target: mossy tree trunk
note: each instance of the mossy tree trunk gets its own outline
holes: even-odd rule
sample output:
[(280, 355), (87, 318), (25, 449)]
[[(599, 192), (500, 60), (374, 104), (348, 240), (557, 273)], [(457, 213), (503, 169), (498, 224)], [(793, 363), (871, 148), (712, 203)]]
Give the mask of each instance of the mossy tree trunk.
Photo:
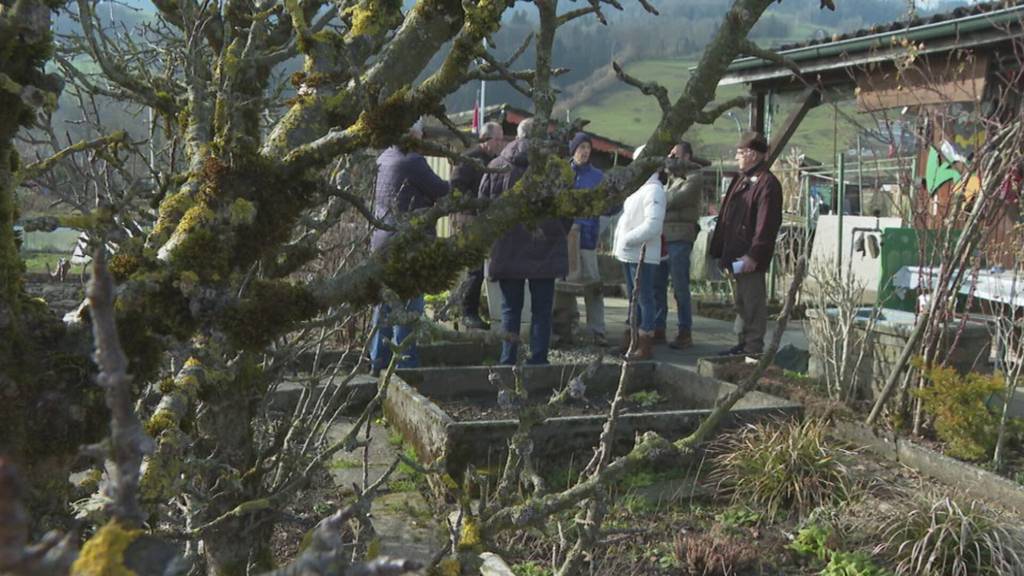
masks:
[[(485, 37), (496, 31), (507, 4), (502, 0), (422, 0), (401, 19), (399, 2), (367, 1), (354, 6), (344, 33), (323, 26), (321, 0), (291, 0), (265, 14), (255, 13), (243, 3), (229, 3), (224, 10), (205, 13), (193, 2), (155, 2), (161, 17), (185, 36), (177, 77), (136, 78), (137, 70), (107, 52), (90, 0), (77, 1), (91, 58), (127, 98), (165, 114), (186, 144), (184, 183), (161, 202), (156, 224), (148, 239), (123, 242), (110, 266), (123, 286), (117, 307), (133, 374), (140, 383), (155, 380), (167, 341), (186, 347), (193, 359), (162, 392), (165, 398), (146, 426), (159, 445), (146, 465), (170, 471), (162, 478), (151, 472), (149, 503), (174, 495), (184, 477), (205, 488), (219, 487), (216, 498), (192, 511), (199, 522), (215, 523), (200, 531), (211, 573), (232, 575), (245, 569), (254, 546), (263, 551), (272, 525), (272, 511), (250, 506), (294, 478), (304, 467), (291, 466), (285, 478), (269, 478), (261, 466), (253, 423), (267, 386), (256, 361), (269, 344), (300, 322), (341, 303), (360, 305), (376, 301), (385, 286), (402, 296), (448, 288), (463, 267), (477, 262), (494, 240), (517, 223), (600, 212), (635, 188), (650, 171), (651, 163), (612, 173), (599, 189), (569, 192), (574, 178), (567, 162), (553, 156), (532, 159), (531, 167), (514, 192), (496, 202), (457, 238), (431, 239), (426, 232), (434, 226), (430, 217), (405, 225), (391, 247), (338, 278), (307, 286), (289, 282), (288, 273), (316, 256), (315, 250), (287, 259), (295, 225), (307, 210), (323, 204), (333, 191), (322, 179), (321, 170), (339, 155), (396, 143), (418, 116), (436, 111), (445, 97), (460, 86)], [(650, 141), (651, 156), (664, 151), (700, 116), (727, 64), (738, 54), (746, 34), (771, 0), (737, 0), (685, 93)], [(273, 67), (294, 55), (296, 49), (304, 58), (303, 72), (292, 79), (299, 91), (286, 114), (265, 134), (261, 126)], [(545, 92), (539, 96), (538, 114), (548, 116), (554, 101), (546, 52), (537, 57)], [(412, 86), (434, 54), (449, 41), (453, 47), (436, 73)], [(216, 457), (216, 464), (185, 470), (184, 445), (200, 458)], [(548, 21), (556, 20), (556, 1), (541, 4)], [(305, 463), (309, 454), (271, 454)], [(554, 29), (544, 34), (549, 51)]]

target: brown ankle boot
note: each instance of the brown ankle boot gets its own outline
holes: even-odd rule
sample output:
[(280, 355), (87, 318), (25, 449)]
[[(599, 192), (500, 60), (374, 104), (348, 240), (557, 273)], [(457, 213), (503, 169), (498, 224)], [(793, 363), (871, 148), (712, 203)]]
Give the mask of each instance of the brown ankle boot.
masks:
[(666, 328), (655, 328), (654, 335), (653, 339), (655, 344), (662, 344), (667, 341), (666, 332)]
[(693, 345), (692, 335), (690, 330), (681, 330), (677, 335), (677, 336), (669, 345), (671, 349), (681, 350), (689, 348)]
[(626, 356), (627, 360), (634, 361), (638, 361), (649, 360), (653, 358), (654, 337), (651, 333), (645, 334), (641, 333), (638, 337), (637, 344), (634, 349), (628, 352)]

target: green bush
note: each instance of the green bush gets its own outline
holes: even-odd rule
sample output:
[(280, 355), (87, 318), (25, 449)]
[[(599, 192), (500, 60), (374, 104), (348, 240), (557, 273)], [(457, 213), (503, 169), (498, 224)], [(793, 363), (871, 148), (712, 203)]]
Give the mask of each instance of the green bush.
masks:
[(788, 422), (781, 424), (765, 423), (753, 424), (723, 436), (713, 447), (713, 470), (711, 478), (717, 481), (720, 490), (732, 496), (735, 501), (742, 500), (748, 504), (764, 508), (766, 520), (772, 520), (795, 513), (802, 516), (813, 509), (825, 505), (842, 503), (849, 497), (851, 489), (843, 459), (850, 453), (830, 445), (826, 440), (827, 423), (812, 419), (802, 423)]
[(946, 496), (930, 501), (919, 502), (909, 513), (898, 513), (882, 527), (883, 541), (874, 551), (892, 557), (899, 575), (942, 576), (1007, 576), (1024, 574), (1024, 529), (1003, 521), (979, 501), (973, 500), (965, 506)]
[(995, 446), (998, 427), (998, 417), (987, 407), (987, 401), (995, 394), (1003, 390), (1004, 384), (1001, 376), (970, 373), (965, 376), (961, 375), (953, 368), (935, 367), (926, 371), (925, 376), (931, 385), (913, 392), (922, 400), (922, 409), (934, 419), (935, 432), (946, 445), (946, 454), (969, 461), (977, 461), (990, 458)]

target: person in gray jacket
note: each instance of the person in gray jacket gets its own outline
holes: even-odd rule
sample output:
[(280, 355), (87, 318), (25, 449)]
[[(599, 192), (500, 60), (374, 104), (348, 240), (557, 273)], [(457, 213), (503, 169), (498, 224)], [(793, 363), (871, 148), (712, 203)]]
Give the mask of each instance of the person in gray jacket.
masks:
[(681, 141), (669, 152), (669, 158), (678, 159), (686, 170), (684, 175), (670, 175), (666, 190), (666, 209), (663, 233), (668, 249), (668, 260), (661, 263), (655, 284), (658, 311), (656, 322), (656, 339), (664, 339), (667, 320), (667, 288), (669, 275), (672, 279), (673, 293), (677, 306), (677, 335), (669, 345), (672, 349), (684, 349), (692, 346), (692, 308), (690, 286), (691, 253), (699, 231), (698, 220), (701, 214), (702, 182), (699, 168), (708, 165), (706, 161), (697, 159), (689, 142)]

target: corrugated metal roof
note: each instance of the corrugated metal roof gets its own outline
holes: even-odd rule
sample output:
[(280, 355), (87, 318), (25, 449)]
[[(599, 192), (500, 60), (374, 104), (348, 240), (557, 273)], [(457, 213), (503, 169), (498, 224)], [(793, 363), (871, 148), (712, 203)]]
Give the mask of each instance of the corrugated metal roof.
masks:
[[(985, 2), (926, 17), (893, 22), (823, 39), (817, 39), (776, 48), (775, 52), (798, 64), (805, 74), (813, 74), (865, 64), (888, 61), (898, 56), (905, 41), (921, 43), (920, 55), (936, 53), (962, 48), (978, 47), (1003, 42), (1020, 34), (1021, 24), (1024, 19), (1024, 0), (1004, 0), (997, 2)], [(772, 81), (794, 75), (787, 67), (755, 57), (742, 57), (733, 61), (718, 85)]]
[(889, 23), (871, 26), (842, 34), (835, 34), (827, 38), (819, 38), (780, 46), (774, 49), (781, 52), (847, 40), (889, 32), (898, 32), (919, 27), (949, 22), (960, 18), (964, 18), (1024, 4), (1023, 0), (1004, 0), (997, 2), (982, 2), (966, 6), (962, 6), (951, 11), (899, 20)]
[(951, 11), (905, 20), (901, 20), (875, 25), (850, 32), (841, 34), (835, 34), (830, 37), (811, 40), (783, 45), (775, 49), (780, 52), (825, 44), (890, 32), (896, 32), (933, 24), (954, 21), (960, 19), (983, 14), (1006, 8), (1024, 5), (1024, 0), (1001, 0), (1003, 1), (984, 2), (957, 8)]

